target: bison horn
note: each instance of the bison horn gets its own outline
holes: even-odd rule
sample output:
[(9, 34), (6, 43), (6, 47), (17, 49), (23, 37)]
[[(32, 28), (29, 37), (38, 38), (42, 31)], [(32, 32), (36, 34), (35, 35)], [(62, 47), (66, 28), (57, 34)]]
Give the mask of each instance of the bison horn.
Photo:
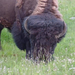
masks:
[(30, 32), (30, 31), (27, 27), (27, 22), (29, 17), (28, 16), (24, 22), (24, 25), (25, 29), (29, 34)]
[(63, 34), (64, 36), (67, 30), (67, 27), (65, 23), (64, 24), (64, 28), (62, 32), (63, 33), (59, 33), (61, 34), (55, 36), (57, 39), (63, 36)]

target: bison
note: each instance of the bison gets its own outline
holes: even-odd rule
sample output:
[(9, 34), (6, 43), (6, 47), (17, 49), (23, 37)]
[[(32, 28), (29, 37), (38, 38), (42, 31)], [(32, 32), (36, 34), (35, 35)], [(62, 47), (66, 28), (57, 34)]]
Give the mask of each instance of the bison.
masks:
[(34, 60), (43, 60), (44, 58), (45, 62), (51, 61), (50, 60), (51, 55), (53, 55), (55, 47), (56, 47), (57, 43), (59, 43), (64, 36), (65, 36), (67, 29), (67, 27), (65, 23), (62, 18), (62, 16), (58, 10), (58, 0), (0, 0), (0, 32), (1, 34), (1, 30), (5, 27), (8, 29), (9, 29), (12, 34), (14, 40), (19, 49), (24, 50), (26, 49), (26, 58), (32, 58)]

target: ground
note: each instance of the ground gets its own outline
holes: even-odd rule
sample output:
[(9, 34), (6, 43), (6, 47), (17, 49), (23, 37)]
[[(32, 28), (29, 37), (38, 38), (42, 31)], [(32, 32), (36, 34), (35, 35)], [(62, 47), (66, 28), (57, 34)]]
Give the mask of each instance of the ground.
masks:
[(58, 44), (55, 50), (54, 56), (55, 58), (55, 60), (50, 62), (51, 63), (45, 64), (46, 63), (42, 62), (41, 63), (36, 65), (36, 64), (31, 61), (25, 59), (25, 52), (23, 51), (21, 51), (18, 49), (13, 41), (11, 33), (8, 32), (7, 29), (5, 29), (3, 30), (1, 36), (2, 34), (1, 39), (2, 39), (1, 41), (3, 49), (3, 51), (0, 51), (0, 75), (75, 75), (75, 0), (59, 0), (59, 9), (63, 16), (63, 18), (67, 25), (68, 29), (66, 37)]

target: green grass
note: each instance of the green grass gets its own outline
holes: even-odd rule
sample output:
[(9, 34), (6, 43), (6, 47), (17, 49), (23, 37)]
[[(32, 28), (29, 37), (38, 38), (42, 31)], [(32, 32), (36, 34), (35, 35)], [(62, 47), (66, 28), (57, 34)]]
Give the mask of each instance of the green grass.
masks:
[(7, 29), (4, 29), (2, 32), (1, 37), (1, 41), (3, 49), (3, 51), (0, 51), (0, 75), (75, 75), (75, 19), (73, 20), (69, 18), (74, 17), (75, 17), (75, 0), (59, 0), (59, 9), (63, 16), (64, 21), (65, 21), (68, 27), (68, 30), (66, 36), (57, 46), (55, 50), (54, 56), (55, 58), (55, 60), (50, 62), (51, 63), (45, 64), (46, 63), (42, 62), (41, 63), (36, 65), (36, 64), (29, 60), (26, 60), (25, 57), (25, 52), (23, 51), (21, 51), (18, 49), (13, 41), (11, 33), (8, 32)]

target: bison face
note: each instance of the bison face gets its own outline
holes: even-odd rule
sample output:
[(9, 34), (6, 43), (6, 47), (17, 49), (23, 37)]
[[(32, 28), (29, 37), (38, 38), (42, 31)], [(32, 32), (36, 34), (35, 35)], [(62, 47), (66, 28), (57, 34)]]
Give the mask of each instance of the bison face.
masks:
[(50, 59), (51, 54), (55, 53), (54, 52), (54, 50), (56, 46), (57, 42), (61, 41), (59, 39), (63, 37), (65, 35), (66, 31), (66, 26), (63, 21), (62, 21), (58, 19), (54, 16), (51, 14), (43, 14), (39, 15), (31, 16), (25, 19), (24, 24), (25, 29), (30, 35), (31, 49), (32, 58), (36, 60), (38, 57), (39, 59), (40, 60), (45, 58), (45, 61), (51, 60)]

